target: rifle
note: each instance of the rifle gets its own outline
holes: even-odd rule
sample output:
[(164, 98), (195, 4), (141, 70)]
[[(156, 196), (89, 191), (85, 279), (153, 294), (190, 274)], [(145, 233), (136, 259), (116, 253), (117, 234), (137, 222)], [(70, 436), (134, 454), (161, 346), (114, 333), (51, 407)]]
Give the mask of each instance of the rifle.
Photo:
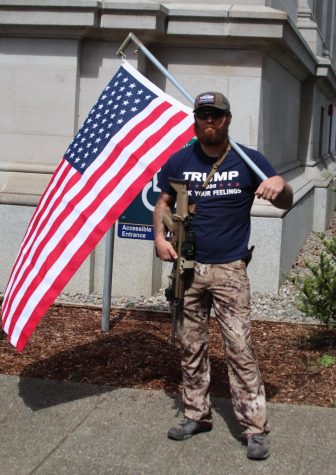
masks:
[(177, 258), (174, 262), (170, 277), (170, 285), (165, 291), (165, 295), (170, 304), (173, 325), (172, 332), (172, 343), (175, 348), (177, 320), (182, 312), (185, 287), (186, 269), (193, 270), (194, 262), (194, 234), (191, 228), (191, 223), (192, 215), (189, 210), (188, 197), (188, 181), (186, 180), (169, 178), (169, 183), (176, 192), (176, 209), (174, 214), (165, 213), (163, 216), (163, 222), (170, 234), (169, 238), (177, 254)]

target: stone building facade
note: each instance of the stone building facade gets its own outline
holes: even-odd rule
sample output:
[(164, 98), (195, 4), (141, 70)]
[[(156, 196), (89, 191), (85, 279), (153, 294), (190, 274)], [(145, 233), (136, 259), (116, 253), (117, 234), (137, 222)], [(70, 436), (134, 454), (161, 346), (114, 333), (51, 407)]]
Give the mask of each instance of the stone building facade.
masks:
[[(116, 52), (129, 33), (133, 32), (193, 97), (202, 90), (219, 90), (229, 97), (234, 112), (230, 134), (236, 142), (258, 149), (267, 156), (273, 165), (291, 184), (295, 192), (293, 209), (286, 214), (263, 201), (253, 205), (251, 243), (257, 246), (249, 270), (253, 291), (276, 292), (310, 231), (324, 231), (330, 222), (336, 201), (332, 186), (335, 175), (336, 143), (336, 0), (239, 0), (224, 4), (221, 0), (193, 1), (126, 0), (122, 2), (89, 0), (0, 0), (0, 236), (0, 293), (3, 292), (30, 217), (59, 160), (103, 88), (121, 64)], [(168, 268), (156, 258), (152, 242), (115, 237), (112, 291), (114, 295), (148, 296), (166, 283)], [(102, 241), (65, 288), (70, 292), (102, 292), (105, 248)], [(159, 87), (188, 105), (186, 98), (141, 53), (134, 55), (135, 45), (130, 45), (126, 52), (128, 60)]]

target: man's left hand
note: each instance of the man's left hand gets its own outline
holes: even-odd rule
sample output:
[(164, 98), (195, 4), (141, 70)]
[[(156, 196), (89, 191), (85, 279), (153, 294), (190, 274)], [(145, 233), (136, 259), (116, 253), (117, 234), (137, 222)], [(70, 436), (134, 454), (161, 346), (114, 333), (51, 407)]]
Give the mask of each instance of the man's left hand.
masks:
[(276, 200), (278, 196), (282, 193), (285, 187), (286, 183), (284, 179), (280, 176), (274, 176), (267, 179), (262, 182), (259, 186), (255, 193), (255, 194), (259, 199), (262, 198), (271, 201)]
[(290, 209), (293, 203), (293, 190), (285, 180), (281, 176), (277, 175), (265, 180), (261, 183), (255, 193), (255, 194), (259, 199), (262, 198), (267, 200), (277, 207), (283, 209)]

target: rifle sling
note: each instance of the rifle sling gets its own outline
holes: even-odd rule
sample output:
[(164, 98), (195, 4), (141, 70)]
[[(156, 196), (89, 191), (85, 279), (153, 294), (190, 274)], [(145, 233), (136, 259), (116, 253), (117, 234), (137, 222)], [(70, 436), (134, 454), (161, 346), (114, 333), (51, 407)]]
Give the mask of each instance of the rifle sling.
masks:
[(206, 178), (203, 184), (202, 183), (202, 188), (207, 188), (208, 184), (213, 177), (216, 172), (226, 157), (229, 152), (231, 148), (230, 144), (228, 144), (228, 145), (221, 157), (214, 163), (212, 169)]
[[(206, 189), (209, 183), (218, 169), (225, 159), (229, 152), (231, 148), (231, 144), (228, 144), (225, 150), (221, 156), (219, 158), (213, 165), (212, 169), (206, 178), (202, 186), (203, 189)], [(196, 213), (196, 209), (197, 201), (189, 205), (189, 212), (192, 216)]]

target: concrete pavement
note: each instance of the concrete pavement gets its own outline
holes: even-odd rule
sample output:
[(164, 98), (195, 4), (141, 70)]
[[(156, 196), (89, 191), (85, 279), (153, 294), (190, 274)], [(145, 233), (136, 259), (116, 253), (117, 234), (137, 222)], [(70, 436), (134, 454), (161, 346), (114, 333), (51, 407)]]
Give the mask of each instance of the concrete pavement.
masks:
[(0, 473), (8, 475), (47, 474), (65, 474), (172, 475), (242, 475), (266, 474), (279, 475), (331, 475), (336, 473), (336, 409), (307, 406), (276, 404), (268, 404), (269, 418), (272, 430), (270, 437), (272, 453), (270, 458), (261, 462), (251, 461), (246, 458), (246, 449), (238, 439), (238, 430), (229, 401), (219, 398), (213, 398), (214, 414), (214, 427), (212, 432), (198, 435), (184, 442), (175, 442), (167, 439), (166, 434), (169, 427), (181, 419), (179, 398), (160, 391), (148, 391), (130, 388), (115, 389), (93, 385), (0, 375)]

